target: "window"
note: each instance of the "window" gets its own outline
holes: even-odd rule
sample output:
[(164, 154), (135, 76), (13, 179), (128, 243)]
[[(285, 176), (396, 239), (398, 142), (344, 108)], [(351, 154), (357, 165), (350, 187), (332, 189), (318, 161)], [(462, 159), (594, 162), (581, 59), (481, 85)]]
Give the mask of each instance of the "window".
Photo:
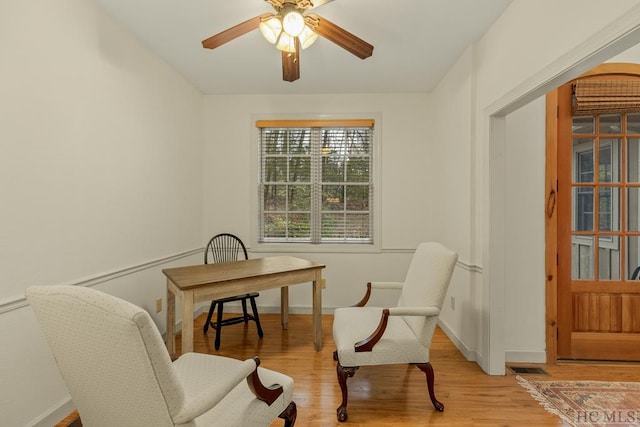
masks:
[(321, 244), (334, 243), (345, 244), (350, 243), (373, 244), (373, 207), (374, 203), (373, 190), (373, 143), (373, 119), (361, 120), (331, 120), (257, 121), (259, 150), (258, 205), (258, 231), (257, 242), (262, 243), (302, 243)]

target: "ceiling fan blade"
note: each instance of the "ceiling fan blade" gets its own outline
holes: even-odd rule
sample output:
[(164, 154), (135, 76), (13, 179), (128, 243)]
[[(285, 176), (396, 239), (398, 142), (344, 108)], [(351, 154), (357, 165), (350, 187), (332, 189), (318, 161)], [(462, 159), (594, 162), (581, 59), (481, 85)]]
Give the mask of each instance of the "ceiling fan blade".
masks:
[(300, 66), (299, 57), (300, 47), (298, 38), (296, 36), (295, 41), (295, 52), (291, 53), (282, 51), (282, 62), (283, 80), (285, 81), (292, 82), (300, 78)]
[(204, 48), (213, 49), (218, 47), (238, 37), (258, 28), (262, 18), (273, 15), (269, 13), (265, 13), (238, 24), (202, 41), (202, 45)]
[(341, 47), (362, 59), (366, 59), (372, 55), (374, 47), (370, 44), (351, 33), (324, 18), (317, 16), (318, 22), (317, 26), (313, 29), (316, 33)]

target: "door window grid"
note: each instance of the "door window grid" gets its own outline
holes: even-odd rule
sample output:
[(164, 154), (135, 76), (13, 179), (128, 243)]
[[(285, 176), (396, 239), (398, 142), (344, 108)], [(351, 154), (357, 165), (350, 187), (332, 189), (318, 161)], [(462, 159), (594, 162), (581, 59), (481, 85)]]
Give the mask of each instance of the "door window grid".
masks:
[[(573, 187), (574, 207), (572, 241), (572, 255), (574, 266), (572, 276), (574, 280), (591, 280), (595, 277), (600, 280), (621, 280), (621, 271), (625, 270), (624, 279), (629, 281), (640, 262), (640, 233), (638, 229), (640, 206), (638, 171), (640, 163), (640, 153), (638, 141), (640, 114), (611, 114), (598, 116), (573, 118), (574, 158), (574, 180)], [(598, 175), (594, 176), (592, 165), (598, 165)], [(587, 149), (585, 143), (590, 137), (593, 141)], [(600, 133), (590, 134), (584, 130), (596, 130)], [(598, 218), (597, 224), (592, 223), (594, 218)], [(578, 139), (584, 144), (575, 144)], [(599, 200), (594, 207), (594, 200)]]

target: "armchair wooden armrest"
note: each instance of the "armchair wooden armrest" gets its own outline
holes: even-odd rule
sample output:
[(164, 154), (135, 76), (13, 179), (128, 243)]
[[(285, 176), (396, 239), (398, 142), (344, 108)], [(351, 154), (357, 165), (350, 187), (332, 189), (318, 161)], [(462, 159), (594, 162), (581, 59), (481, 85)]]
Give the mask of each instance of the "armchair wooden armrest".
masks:
[(423, 316), (427, 317), (439, 315), (440, 311), (439, 307), (395, 307), (383, 309), (380, 321), (375, 331), (368, 337), (361, 341), (357, 342), (354, 346), (355, 352), (364, 352), (371, 351), (384, 334), (388, 321), (388, 317), (397, 315), (408, 316)]
[[(193, 383), (189, 382), (184, 384), (185, 388), (190, 395), (196, 393), (199, 397), (196, 404), (186, 405), (175, 417), (176, 422), (183, 424), (188, 423), (209, 410), (222, 401), (229, 392), (244, 380), (247, 382), (249, 388), (256, 398), (266, 403), (270, 406), (284, 391), (282, 386), (278, 384), (266, 386), (262, 383), (256, 371), (261, 362), (257, 356), (252, 359), (248, 359), (242, 362), (242, 364), (226, 372), (230, 376), (222, 388), (209, 388), (203, 391), (197, 387), (197, 382)], [(190, 363), (191, 353), (187, 353), (179, 358), (177, 364)], [(195, 389), (190, 387), (189, 384), (196, 384)]]
[(367, 282), (367, 289), (365, 294), (363, 298), (359, 302), (351, 307), (364, 307), (368, 301), (371, 295), (373, 289), (401, 289), (404, 284), (403, 282)]
[(398, 315), (405, 316), (422, 316), (426, 317), (433, 316), (438, 316), (440, 313), (440, 309), (437, 307), (394, 307), (389, 309), (390, 315), (394, 316)]
[(265, 402), (270, 406), (283, 392), (283, 387), (277, 383), (270, 386), (265, 386), (261, 381), (258, 375), (257, 370), (260, 364), (260, 360), (256, 355), (253, 359), (256, 365), (254, 370), (252, 372), (246, 379), (249, 388), (258, 399)]
[(364, 352), (371, 351), (375, 345), (381, 338), (386, 328), (388, 322), (388, 318), (390, 314), (389, 309), (385, 308), (382, 312), (382, 316), (378, 325), (375, 331), (368, 337), (361, 341), (357, 342), (354, 346), (355, 352)]

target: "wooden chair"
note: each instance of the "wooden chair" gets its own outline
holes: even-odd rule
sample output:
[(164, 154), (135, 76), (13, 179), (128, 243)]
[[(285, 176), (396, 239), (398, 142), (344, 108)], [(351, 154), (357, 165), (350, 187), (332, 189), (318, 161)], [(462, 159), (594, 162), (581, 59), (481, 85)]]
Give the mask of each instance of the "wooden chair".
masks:
[[(221, 327), (244, 322), (246, 324), (251, 320), (256, 323), (259, 338), (263, 338), (263, 331), (261, 327), (257, 308), (255, 300), (260, 294), (253, 291), (253, 293), (244, 294), (220, 299), (212, 301), (206, 321), (203, 327), (203, 331), (206, 335), (210, 326), (215, 329), (216, 333), (215, 342), (215, 349), (218, 350), (220, 346), (221, 332)], [(248, 259), (248, 255), (244, 244), (237, 236), (227, 233), (222, 233), (211, 238), (206, 247), (204, 258), (204, 263), (222, 263)], [(241, 316), (223, 319), (224, 303), (241, 301), (243, 312)], [(218, 311), (217, 314), (217, 320), (214, 322), (210, 321), (217, 306)], [(252, 309), (253, 315), (249, 314), (247, 310), (247, 300), (249, 300)]]
[(243, 427), (248, 426), (270, 426), (277, 417), (284, 418), (286, 427), (294, 425), (297, 413), (295, 404), (292, 400), (293, 379), (280, 373), (262, 368), (257, 357), (243, 361), (232, 358), (188, 352), (172, 362), (156, 325), (146, 311), (126, 301), (96, 290), (80, 286), (59, 285), (32, 287), (27, 290), (26, 296), (37, 317), (61, 374), (80, 416), (83, 426), (154, 426), (205, 427), (214, 425)]
[[(455, 252), (451, 251), (439, 243), (431, 242), (420, 244), (413, 257), (404, 282), (368, 282), (366, 295), (356, 306), (336, 309), (334, 314), (333, 329), (333, 336), (336, 347), (333, 357), (337, 362), (337, 376), (342, 394), (342, 403), (337, 409), (337, 421), (346, 421), (348, 417), (347, 410), (347, 379), (353, 376), (358, 368), (365, 365), (414, 364), (425, 373), (430, 397), (435, 408), (439, 411), (444, 411), (444, 405), (436, 399), (434, 391), (434, 372), (429, 360), (429, 349), (440, 311), (458, 256)], [(378, 288), (392, 288), (401, 290), (397, 306), (388, 308), (365, 307), (372, 290)]]

